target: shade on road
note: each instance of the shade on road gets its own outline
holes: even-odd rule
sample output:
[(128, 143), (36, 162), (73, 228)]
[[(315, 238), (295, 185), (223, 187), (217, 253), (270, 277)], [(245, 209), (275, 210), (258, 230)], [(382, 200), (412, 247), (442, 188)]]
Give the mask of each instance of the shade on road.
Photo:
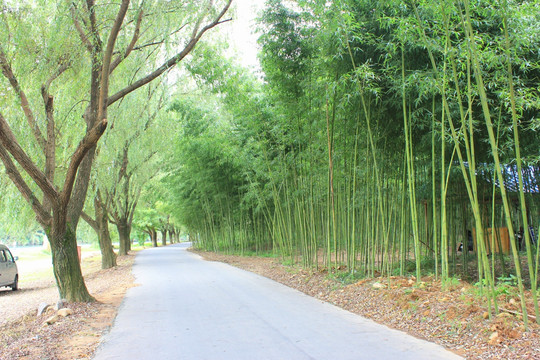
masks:
[(223, 360), (288, 359), (318, 359), (322, 360), (369, 359), (462, 359), (456, 355), (437, 345), (410, 336), (402, 332), (388, 328), (255, 274), (221, 263), (204, 261), (198, 256), (186, 251), (188, 243), (149, 249), (138, 253), (133, 269), (138, 285), (128, 291), (111, 330), (96, 353), (95, 360), (129, 359), (194, 359)]

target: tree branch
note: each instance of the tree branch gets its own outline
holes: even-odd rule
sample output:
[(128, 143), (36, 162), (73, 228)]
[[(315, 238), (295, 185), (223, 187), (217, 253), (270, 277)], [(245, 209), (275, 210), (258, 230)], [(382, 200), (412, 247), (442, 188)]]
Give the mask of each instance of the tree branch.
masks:
[(140, 197), (141, 192), (141, 188), (139, 188), (136, 195), (135, 196), (134, 200), (131, 205), (129, 212), (128, 225), (129, 223), (130, 227), (133, 222), (134, 214), (138, 201)]
[(145, 44), (136, 47), (135, 46), (133, 50), (135, 51), (144, 49), (144, 48), (157, 45), (161, 45), (166, 41), (162, 40), (161, 41), (157, 41)]
[(161, 75), (166, 71), (174, 66), (182, 60), (186, 55), (190, 53), (193, 48), (204, 34), (206, 32), (221, 23), (221, 19), (228, 10), (231, 4), (232, 0), (228, 0), (226, 4), (222, 10), (213, 21), (204, 27), (197, 33), (193, 35), (187, 44), (184, 49), (168, 60), (157, 69), (149, 74), (114, 94), (107, 99), (107, 105), (111, 105), (133, 91), (145, 85)]
[(103, 55), (100, 88), (100, 94), (98, 104), (98, 114), (96, 120), (101, 121), (102, 117), (106, 116), (107, 101), (108, 93), (110, 69), (113, 51), (120, 30), (129, 6), (130, 0), (122, 0), (122, 2), (110, 32), (105, 51)]
[(81, 162), (87, 153), (98, 141), (106, 129), (108, 120), (104, 119), (97, 123), (86, 135), (81, 141), (71, 158), (71, 161), (67, 170), (65, 183), (60, 196), (60, 200), (62, 204), (67, 206), (69, 201), (77, 173), (78, 168)]
[(138, 164), (133, 167), (129, 173), (130, 178), (142, 165), (151, 160), (152, 157), (156, 154), (157, 154), (157, 151), (154, 151), (149, 154), (148, 154), (146, 158), (144, 159)]
[(83, 211), (81, 212), (81, 216), (87, 223), (89, 225), (97, 232), (99, 229), (99, 227), (97, 221), (91, 218), (88, 214)]
[(4, 117), (0, 114), (0, 143), (13, 157), (17, 162), (28, 174), (36, 183), (38, 186), (53, 204), (57, 201), (58, 192), (56, 190), (53, 184), (47, 178), (44, 173), (40, 171), (27, 154), (26, 154), (17, 141)]
[(54, 116), (54, 98), (49, 94), (49, 90), (51, 83), (64, 73), (70, 66), (70, 61), (62, 61), (58, 69), (41, 87), (41, 92), (44, 104), (47, 123), (47, 137), (45, 145), (45, 156), (46, 160), (45, 169), (45, 176), (54, 184), (54, 177), (56, 162), (55, 163), (56, 143), (55, 125)]
[(94, 38), (95, 44), (98, 49), (101, 49), (102, 45), (101, 39), (97, 28), (97, 22), (95, 14), (95, 8), (94, 10), (95, 5), (94, 0), (87, 0), (86, 2), (89, 13), (90, 25), (90, 29), (91, 33)]
[(124, 54), (118, 54), (117, 56), (111, 65), (110, 69), (110, 73), (112, 73), (117, 66), (126, 58), (129, 56), (129, 55), (133, 50), (139, 38), (140, 31), (140, 27), (143, 16), (143, 12), (142, 7), (138, 15), (134, 33), (131, 41), (126, 50)]
[(0, 44), (0, 66), (1, 66), (3, 75), (7, 78), (20, 100), (22, 109), (24, 113), (35, 138), (39, 145), (42, 150), (45, 151), (45, 140), (35, 120), (34, 114), (31, 109), (27, 98), (25, 92), (21, 88), (18, 80), (12, 70), (11, 66), (8, 61), (3, 49)]
[(66, 58), (61, 58), (59, 62), (60, 62), (59, 67), (55, 73), (49, 78), (46, 81), (42, 86), (41, 89), (42, 94), (45, 92), (48, 96), (48, 91), (52, 82), (62, 75), (66, 70), (70, 68), (71, 64), (71, 61), (67, 60), (64, 59)]
[(4, 165), (7, 174), (27, 202), (32, 208), (36, 216), (39, 223), (44, 227), (49, 226), (51, 221), (51, 217), (26, 183), (7, 152), (3, 146), (0, 146), (0, 158)]
[[(54, 185), (54, 181), (56, 166), (56, 136), (55, 132), (54, 109), (54, 104), (53, 97), (49, 95), (46, 90), (42, 86), (42, 94), (44, 102), (47, 121), (47, 140), (45, 146), (45, 177)], [(51, 208), (51, 202), (45, 197), (43, 205), (48, 212)]]
[[(141, 50), (147, 47), (159, 45), (161, 45), (165, 43), (165, 39), (177, 33), (181, 31), (186, 25), (187, 24), (183, 25), (176, 30), (165, 36), (165, 37), (166, 38), (158, 41), (154, 41), (149, 43), (143, 44), (139, 46), (135, 46), (133, 49), (134, 51)], [(114, 53), (115, 55), (121, 53), (118, 51)]]
[(92, 53), (93, 49), (92, 43), (90, 42), (76, 16), (75, 8), (73, 5), (70, 10), (75, 27), (83, 44), (90, 53)]

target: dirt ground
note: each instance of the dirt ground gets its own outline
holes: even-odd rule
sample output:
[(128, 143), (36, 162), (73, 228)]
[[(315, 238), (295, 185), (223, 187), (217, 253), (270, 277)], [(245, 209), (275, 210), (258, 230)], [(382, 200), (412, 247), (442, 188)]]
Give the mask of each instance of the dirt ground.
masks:
[[(131, 273), (131, 269), (135, 256), (134, 254), (118, 258), (118, 266), (112, 269), (100, 270), (100, 257), (94, 258), (83, 264), (83, 271), (88, 289), (97, 301), (93, 303), (76, 303), (68, 304), (69, 308), (73, 310), (73, 314), (62, 319), (52, 325), (48, 325), (44, 322), (55, 313), (51, 311), (36, 317), (37, 307), (41, 300), (35, 299), (35, 305), (23, 316), (13, 321), (5, 322), (0, 329), (0, 360), (20, 359), (29, 360), (62, 360), (91, 359), (100, 341), (103, 334), (107, 332), (113, 322), (120, 304), (127, 290), (134, 285), (134, 279)], [(28, 290), (25, 295), (33, 297), (32, 290)]]
[[(513, 313), (519, 310), (519, 299), (511, 293), (499, 296), (499, 305), (506, 310), (490, 319), (484, 305), (472, 286), (462, 282), (456, 282), (450, 289), (442, 291), (439, 282), (427, 277), (418, 286), (413, 278), (367, 279), (347, 285), (325, 271), (315, 271), (282, 265), (277, 259), (251, 257), (247, 258), (209, 253), (196, 252), (208, 260), (224, 262), (267, 277), (322, 300), (421, 338), (438, 343), (468, 359), (540, 359), (540, 328), (530, 319), (529, 331), (525, 331), (522, 320)], [(96, 296), (98, 302), (90, 304), (69, 304), (75, 313), (50, 326), (43, 325), (47, 315), (36, 317), (35, 310), (20, 319), (6, 323), (0, 331), (0, 359), (34, 359), (57, 360), (90, 359), (98, 346), (102, 335), (107, 332), (114, 320), (119, 305), (127, 289), (134, 285), (131, 271), (134, 255), (119, 258), (119, 265), (116, 269), (96, 270), (85, 275), (90, 292)]]

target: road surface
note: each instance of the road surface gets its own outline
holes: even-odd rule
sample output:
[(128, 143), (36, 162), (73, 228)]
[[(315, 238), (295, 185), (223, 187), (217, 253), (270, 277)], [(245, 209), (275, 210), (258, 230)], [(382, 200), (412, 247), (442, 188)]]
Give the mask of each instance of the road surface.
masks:
[(457, 359), (461, 358), (437, 345), (409, 336), (402, 332), (388, 328), (255, 274), (221, 263), (204, 261), (199, 256), (186, 251), (188, 243), (149, 249), (138, 254), (132, 271), (139, 286), (129, 289), (113, 326), (96, 353), (95, 360), (130, 359), (168, 360), (172, 359), (207, 360), (257, 360), (270, 359), (289, 360), (306, 359), (335, 360), (388, 359), (410, 360)]

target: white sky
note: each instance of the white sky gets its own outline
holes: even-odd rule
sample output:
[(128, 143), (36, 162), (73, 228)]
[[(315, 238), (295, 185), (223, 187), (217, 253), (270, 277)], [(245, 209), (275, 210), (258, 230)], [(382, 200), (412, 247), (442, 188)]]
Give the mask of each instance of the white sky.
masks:
[(257, 58), (258, 47), (257, 42), (257, 36), (255, 33), (255, 20), (258, 12), (264, 7), (264, 0), (233, 0), (233, 6), (235, 6), (236, 14), (231, 22), (223, 25), (226, 32), (230, 40), (230, 45), (238, 54), (240, 62), (243, 66), (253, 68), (256, 72), (260, 67)]

